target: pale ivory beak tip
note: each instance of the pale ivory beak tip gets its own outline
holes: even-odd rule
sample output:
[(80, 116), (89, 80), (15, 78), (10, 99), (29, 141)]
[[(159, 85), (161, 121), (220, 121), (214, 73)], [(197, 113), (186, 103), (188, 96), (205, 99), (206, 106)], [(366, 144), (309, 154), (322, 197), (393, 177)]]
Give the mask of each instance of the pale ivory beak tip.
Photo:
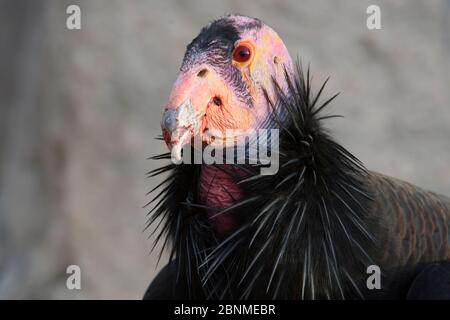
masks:
[(182, 149), (182, 145), (181, 143), (177, 143), (172, 146), (171, 155), (172, 155), (172, 159), (176, 161), (176, 163), (179, 163), (182, 159), (181, 160), (182, 156), (181, 153)]

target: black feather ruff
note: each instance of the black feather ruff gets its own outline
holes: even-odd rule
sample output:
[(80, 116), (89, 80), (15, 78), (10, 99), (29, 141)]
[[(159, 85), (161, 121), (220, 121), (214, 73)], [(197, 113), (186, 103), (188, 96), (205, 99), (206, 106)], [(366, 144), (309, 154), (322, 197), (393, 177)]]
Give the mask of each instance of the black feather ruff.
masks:
[[(228, 214), (232, 211), (245, 218), (232, 233), (223, 238), (217, 236), (205, 211), (206, 207), (199, 202), (198, 187), (201, 165), (182, 164), (177, 166), (173, 164), (151, 171), (149, 177), (168, 172), (166, 180), (151, 192), (157, 194), (152, 201), (153, 207), (148, 225), (158, 222), (155, 232), (159, 233), (155, 242), (163, 241), (163, 249), (170, 247), (170, 260), (176, 263), (177, 279), (186, 285), (188, 298), (241, 299), (270, 298), (279, 299), (328, 299), (365, 298), (366, 267), (372, 263), (376, 249), (375, 236), (379, 227), (376, 221), (369, 213), (372, 197), (370, 189), (365, 184), (368, 174), (360, 161), (332, 139), (322, 125), (322, 121), (333, 116), (322, 116), (323, 110), (336, 96), (322, 103), (318, 102), (326, 83), (323, 84), (316, 95), (312, 94), (309, 67), (306, 76), (299, 65), (295, 75), (286, 74), (287, 88), (286, 93), (274, 80), (274, 88), (277, 95), (276, 104), (267, 97), (272, 110), (273, 121), (279, 129), (279, 172), (275, 175), (259, 175), (259, 166), (237, 165), (236, 176), (245, 195), (239, 202), (217, 214)], [(171, 159), (168, 153), (152, 159)]]

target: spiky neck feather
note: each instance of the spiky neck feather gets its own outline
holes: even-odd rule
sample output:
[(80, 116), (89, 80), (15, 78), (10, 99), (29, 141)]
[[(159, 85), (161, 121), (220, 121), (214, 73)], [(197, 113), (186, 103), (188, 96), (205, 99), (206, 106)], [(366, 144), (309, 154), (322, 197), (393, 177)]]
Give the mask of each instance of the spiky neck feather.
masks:
[[(280, 298), (285, 299), (308, 298), (345, 298), (363, 296), (359, 277), (372, 260), (376, 246), (372, 232), (377, 230), (376, 220), (370, 216), (369, 211), (372, 195), (364, 183), (367, 172), (359, 161), (340, 145), (333, 141), (322, 127), (321, 121), (332, 116), (321, 116), (321, 112), (334, 97), (319, 105), (318, 101), (326, 82), (322, 86), (316, 96), (312, 96), (309, 69), (306, 78), (300, 67), (295, 77), (286, 73), (287, 91), (274, 82), (277, 95), (276, 103), (267, 99), (273, 110), (273, 118), (280, 130), (280, 171), (274, 176), (258, 175), (258, 166), (239, 166), (237, 170), (230, 169), (229, 174), (240, 180), (242, 198), (217, 214), (224, 215), (235, 212), (243, 219), (235, 230), (224, 238), (218, 237), (205, 211), (212, 209), (200, 202), (199, 188), (201, 165), (171, 165), (155, 170), (151, 175), (169, 171), (169, 176), (161, 186), (162, 190), (153, 201), (157, 201), (149, 225), (161, 217), (160, 230), (156, 242), (165, 237), (163, 248), (171, 241), (171, 259), (176, 258), (180, 281), (186, 282), (191, 298)], [(284, 110), (283, 117), (277, 110)]]

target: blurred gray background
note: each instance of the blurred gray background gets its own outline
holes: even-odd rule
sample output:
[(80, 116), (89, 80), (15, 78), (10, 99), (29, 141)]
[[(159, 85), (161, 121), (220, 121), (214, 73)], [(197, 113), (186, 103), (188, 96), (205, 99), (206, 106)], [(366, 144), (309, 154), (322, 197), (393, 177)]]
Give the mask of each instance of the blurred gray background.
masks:
[[(187, 45), (207, 22), (226, 13), (239, 13), (260, 18), (277, 30), (294, 57), (298, 55), (304, 63), (310, 62), (316, 85), (331, 74), (329, 93), (342, 92), (330, 110), (346, 117), (328, 122), (335, 136), (370, 168), (403, 179), (450, 196), (450, 0), (416, 1), (286, 1), (116, 1), (106, 0), (84, 1), (45, 1), (1, 0), (0, 5), (0, 298), (87, 298), (141, 298), (146, 287), (162, 264), (156, 268), (156, 253), (149, 254), (152, 241), (143, 230), (146, 221), (145, 194), (157, 181), (144, 179), (145, 172), (158, 165), (145, 158), (165, 150), (164, 144), (152, 138), (158, 135), (161, 114)], [(66, 9), (69, 4), (79, 4), (82, 12), (82, 30), (72, 31), (66, 29)], [(366, 29), (366, 7), (374, 3), (381, 7), (382, 31)], [(81, 290), (66, 290), (66, 267), (71, 264), (79, 265), (82, 271)]]

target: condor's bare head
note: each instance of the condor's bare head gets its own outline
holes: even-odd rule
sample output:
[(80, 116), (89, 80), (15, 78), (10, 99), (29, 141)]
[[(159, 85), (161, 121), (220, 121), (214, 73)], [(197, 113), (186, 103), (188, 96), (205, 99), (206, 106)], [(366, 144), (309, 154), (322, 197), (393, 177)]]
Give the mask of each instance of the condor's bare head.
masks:
[(265, 128), (267, 124), (268, 115), (271, 111), (267, 98), (274, 99), (273, 81), (282, 84), (285, 80), (285, 72), (292, 72), (293, 68), (291, 58), (283, 42), (275, 31), (259, 20), (250, 17), (230, 15), (217, 20), (202, 29), (199, 35), (188, 45), (179, 74), (173, 86), (162, 119), (162, 128), (164, 140), (177, 160), (181, 159), (181, 152), (183, 145), (191, 143), (193, 138), (198, 139), (204, 144), (222, 144), (237, 137), (229, 136), (229, 131)]

